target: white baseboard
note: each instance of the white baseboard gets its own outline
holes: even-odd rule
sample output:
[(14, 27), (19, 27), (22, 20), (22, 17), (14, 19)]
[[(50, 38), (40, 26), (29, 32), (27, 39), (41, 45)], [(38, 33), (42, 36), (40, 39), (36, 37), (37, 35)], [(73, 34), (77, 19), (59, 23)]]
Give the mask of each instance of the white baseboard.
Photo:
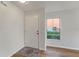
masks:
[(77, 48), (73, 48), (61, 46), (51, 45), (46, 45), (49, 46), (54, 47), (63, 48), (68, 49), (75, 50), (79, 51), (79, 49)]
[(13, 56), (14, 54), (23, 48), (24, 48), (24, 45), (21, 45), (23, 46), (19, 46), (21, 47), (15, 50), (17, 51), (15, 51), (8, 56), (9, 57)]

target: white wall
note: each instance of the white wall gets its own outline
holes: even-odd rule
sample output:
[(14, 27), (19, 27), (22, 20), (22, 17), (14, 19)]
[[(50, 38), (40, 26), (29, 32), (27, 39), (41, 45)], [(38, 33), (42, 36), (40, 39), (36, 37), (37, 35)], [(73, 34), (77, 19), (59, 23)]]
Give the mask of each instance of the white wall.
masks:
[(5, 2), (7, 5), (7, 7), (3, 5), (0, 3), (0, 57), (4, 56), (5, 57), (10, 56), (16, 52), (23, 47), (24, 47), (24, 40), (23, 42), (24, 38), (24, 24), (23, 26), (24, 22), (24, 18), (23, 20), (24, 15), (22, 11), (14, 5), (13, 4), (9, 2)]
[(55, 12), (46, 13), (48, 14), (46, 16), (48, 17), (45, 19), (53, 18), (60, 17), (60, 28), (61, 36), (60, 34), (61, 38), (60, 40), (53, 40), (55, 39), (50, 40), (50, 39), (46, 41), (48, 42), (46, 42), (48, 46), (52, 46), (65, 48), (72, 49), (79, 50), (79, 8), (75, 9), (67, 10)]
[[(39, 49), (44, 50), (45, 50), (45, 12), (43, 8), (39, 8), (41, 9), (32, 10), (27, 12), (26, 13), (25, 17), (27, 17), (27, 15), (34, 15), (32, 16), (37, 15), (38, 17), (37, 21), (38, 20), (39, 20)], [(28, 43), (33, 41), (30, 40), (32, 39), (27, 39), (31, 37), (31, 35), (27, 33), (29, 33), (29, 30), (26, 31), (25, 29), (25, 46), (27, 47), (28, 46), (29, 48), (31, 44), (31, 46), (38, 42), (37, 40), (38, 40), (37, 38), (36, 41), (33, 43)], [(29, 19), (25, 18), (25, 27), (26, 29), (30, 27), (28, 26), (31, 24), (33, 24), (33, 22), (28, 20)], [(29, 24), (26, 22), (31, 22)], [(34, 38), (32, 38), (33, 39), (34, 41)], [(32, 27), (31, 29), (33, 29)], [(37, 23), (37, 25), (38, 25), (38, 24)], [(34, 36), (35, 36), (35, 35), (34, 34)]]

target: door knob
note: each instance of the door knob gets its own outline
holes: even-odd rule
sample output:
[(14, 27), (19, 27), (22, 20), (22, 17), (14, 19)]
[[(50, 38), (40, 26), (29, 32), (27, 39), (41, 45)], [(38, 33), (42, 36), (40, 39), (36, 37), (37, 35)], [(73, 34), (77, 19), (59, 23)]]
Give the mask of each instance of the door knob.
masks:
[(39, 35), (39, 31), (38, 29), (36, 34)]

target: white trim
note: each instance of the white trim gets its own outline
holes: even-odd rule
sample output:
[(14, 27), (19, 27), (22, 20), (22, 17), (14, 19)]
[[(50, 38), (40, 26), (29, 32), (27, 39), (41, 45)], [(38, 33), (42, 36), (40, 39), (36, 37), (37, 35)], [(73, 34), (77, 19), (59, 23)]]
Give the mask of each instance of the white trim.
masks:
[(68, 47), (61, 46), (51, 45), (46, 45), (48, 46), (55, 47), (62, 48), (74, 50), (79, 50), (78, 48), (74, 48)]
[(47, 23), (46, 12), (45, 13), (45, 52), (46, 50), (47, 42), (46, 44), (47, 40)]
[(24, 45), (21, 45), (23, 46), (19, 46), (21, 47), (15, 50), (17, 51), (15, 51), (9, 55), (7, 56), (10, 57), (14, 55), (14, 54), (23, 48), (24, 48)]

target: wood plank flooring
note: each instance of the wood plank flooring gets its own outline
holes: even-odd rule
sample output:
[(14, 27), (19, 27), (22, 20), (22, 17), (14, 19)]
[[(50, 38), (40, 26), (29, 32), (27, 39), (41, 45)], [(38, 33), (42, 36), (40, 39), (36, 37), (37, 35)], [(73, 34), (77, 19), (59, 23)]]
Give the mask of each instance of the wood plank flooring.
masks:
[(37, 49), (28, 47), (25, 47), (18, 52), (11, 57), (79, 57), (79, 52), (77, 51), (75, 51), (67, 49), (60, 48), (52, 47), (47, 47), (47, 50), (46, 51), (42, 51)]

